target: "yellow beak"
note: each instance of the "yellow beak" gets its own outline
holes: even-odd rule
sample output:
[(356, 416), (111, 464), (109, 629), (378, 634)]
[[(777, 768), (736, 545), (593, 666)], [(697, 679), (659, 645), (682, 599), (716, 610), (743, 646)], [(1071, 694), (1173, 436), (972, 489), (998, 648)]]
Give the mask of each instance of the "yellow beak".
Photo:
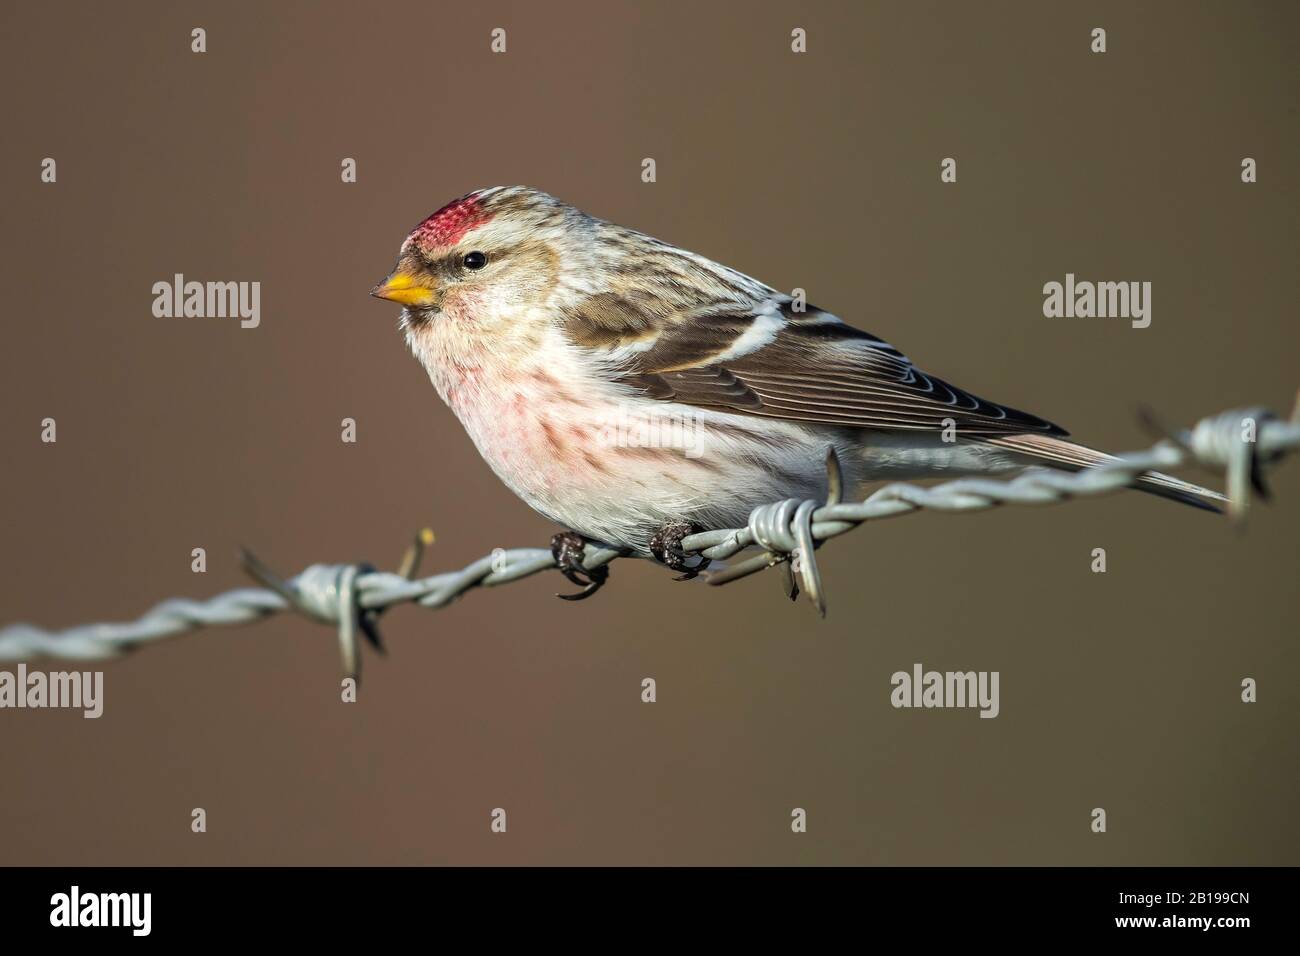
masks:
[(416, 307), (430, 307), (437, 303), (437, 283), (429, 276), (415, 276), (406, 272), (396, 271), (369, 292), (373, 296), (396, 302), (405, 306)]

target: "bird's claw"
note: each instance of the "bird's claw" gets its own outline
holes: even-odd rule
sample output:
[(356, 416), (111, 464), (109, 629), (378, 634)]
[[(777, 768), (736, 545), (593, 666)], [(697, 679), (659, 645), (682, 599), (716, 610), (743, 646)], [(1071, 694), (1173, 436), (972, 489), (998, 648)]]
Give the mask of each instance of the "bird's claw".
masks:
[(582, 564), (586, 539), (581, 535), (571, 530), (554, 535), (551, 540), (551, 552), (561, 573), (568, 581), (582, 587), (582, 591), (572, 594), (556, 594), (561, 599), (571, 601), (585, 600), (594, 594), (608, 581), (609, 569), (605, 566), (589, 569)]
[(682, 549), (681, 542), (685, 537), (701, 532), (702, 528), (693, 522), (682, 520), (676, 520), (665, 523), (657, 530), (649, 542), (649, 549), (654, 558), (672, 570), (685, 572), (673, 579), (679, 581), (690, 580), (696, 577), (711, 564), (711, 559), (700, 556), (696, 564), (688, 565), (689, 554)]

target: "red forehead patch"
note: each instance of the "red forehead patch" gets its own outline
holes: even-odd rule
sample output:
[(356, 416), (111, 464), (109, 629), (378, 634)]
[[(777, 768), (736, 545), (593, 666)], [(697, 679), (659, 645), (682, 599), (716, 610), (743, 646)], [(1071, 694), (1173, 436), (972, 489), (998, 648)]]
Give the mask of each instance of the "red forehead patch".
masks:
[(459, 241), (469, 230), (486, 222), (493, 217), (473, 195), (453, 201), (427, 218), (412, 232), (411, 237), (421, 248), (427, 248), (452, 245)]

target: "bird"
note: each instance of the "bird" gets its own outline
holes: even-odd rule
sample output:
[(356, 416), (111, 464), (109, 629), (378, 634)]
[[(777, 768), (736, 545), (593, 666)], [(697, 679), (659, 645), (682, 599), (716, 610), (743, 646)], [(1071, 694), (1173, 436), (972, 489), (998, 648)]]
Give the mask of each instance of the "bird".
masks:
[[(498, 186), (471, 191), (422, 219), (401, 244), (396, 265), (370, 294), (402, 305), (398, 325), (407, 345), (492, 471), (532, 509), (565, 529), (552, 539), (552, 551), (563, 575), (583, 590), (563, 598), (587, 598), (605, 583), (608, 568), (584, 569), (583, 548), (592, 541), (655, 560), (694, 578), (709, 562), (682, 549), (682, 539), (701, 530), (744, 526), (754, 507), (783, 499), (823, 500), (828, 490), (827, 455), (834, 453), (847, 483), (999, 474), (1035, 465), (1077, 471), (1114, 457), (1066, 439), (1068, 432), (1042, 417), (982, 398), (920, 369), (893, 344), (728, 266), (638, 231), (602, 220), (533, 187)], [(1135, 478), (1134, 488), (1210, 510), (1226, 499), (1215, 491), (1149, 471)]]

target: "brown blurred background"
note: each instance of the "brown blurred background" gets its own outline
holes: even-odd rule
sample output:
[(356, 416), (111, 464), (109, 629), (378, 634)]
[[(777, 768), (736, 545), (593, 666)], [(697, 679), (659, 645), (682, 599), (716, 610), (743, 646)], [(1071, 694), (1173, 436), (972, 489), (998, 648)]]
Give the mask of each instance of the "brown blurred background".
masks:
[[(884, 336), (946, 379), (1061, 422), (1081, 439), (1118, 451), (1148, 445), (1134, 413), (1145, 402), (1172, 423), (1254, 402), (1289, 411), (1297, 384), (1297, 9), (1290, 3), (698, 4), (22, 3), (3, 10), (4, 303), (0, 620), (57, 625), (132, 618), (169, 595), (203, 596), (246, 584), (235, 557), (241, 543), (287, 574), (316, 561), (370, 560), (391, 568), (417, 526), (439, 534), (425, 570), (455, 568), (495, 547), (542, 546), (553, 531), (493, 477), (395, 333), (396, 307), (367, 298), (413, 223), (473, 186), (522, 182), (742, 269)], [(1297, 864), (1297, 598), (1300, 467), (1276, 471), (1276, 499), (1239, 535), (1222, 519), (1140, 495), (972, 516), (920, 516), (863, 527), (822, 550), (830, 617), (782, 599), (774, 572), (716, 591), (641, 562), (620, 562), (597, 600), (557, 602), (558, 574), (477, 593), (438, 613), (404, 606), (384, 618), (389, 658), (368, 657), (360, 703), (341, 705), (332, 632), (293, 616), (175, 639), (105, 665), (105, 716), (94, 722), (68, 711), (0, 711), (0, 863)], [(1000, 670), (1002, 715), (891, 709), (889, 675), (920, 661), (928, 668)], [(1064, 276), (1153, 282), (1154, 322), (1141, 332), (1120, 320), (1043, 318), (1041, 287)], [(235, 320), (153, 318), (151, 284), (179, 272), (192, 279), (262, 281), (262, 327), (243, 331)], [(508, 835), (488, 832), (493, 807), (509, 811)], [(957, 158), (958, 184), (940, 184), (939, 161)], [(1089, 811), (1107, 808), (1109, 833), (1091, 834)], [(1107, 28), (1109, 52), (1089, 52), (1092, 27)], [(1109, 573), (1089, 572), (1092, 548), (1107, 548)], [(1239, 182), (1244, 156), (1259, 161), (1259, 183)], [(193, 547), (208, 549), (209, 573), (190, 573)], [(358, 444), (339, 441), (341, 418), (358, 420)], [(1239, 702), (1245, 676), (1259, 680), (1259, 703)], [(794, 806), (808, 809), (808, 833), (789, 832)], [(508, 53), (489, 53), (489, 32), (507, 29)], [(38, 181), (45, 156), (58, 160), (58, 184)], [(359, 182), (340, 183), (342, 158), (357, 158)], [(207, 809), (208, 833), (190, 833), (191, 808)], [(207, 29), (208, 53), (190, 53), (192, 27)], [(39, 442), (44, 417), (58, 420), (58, 444)], [(639, 702), (644, 676), (658, 680), (658, 703)], [(658, 183), (640, 182), (641, 158), (657, 159)], [(793, 27), (807, 29), (808, 53), (789, 52)]]

